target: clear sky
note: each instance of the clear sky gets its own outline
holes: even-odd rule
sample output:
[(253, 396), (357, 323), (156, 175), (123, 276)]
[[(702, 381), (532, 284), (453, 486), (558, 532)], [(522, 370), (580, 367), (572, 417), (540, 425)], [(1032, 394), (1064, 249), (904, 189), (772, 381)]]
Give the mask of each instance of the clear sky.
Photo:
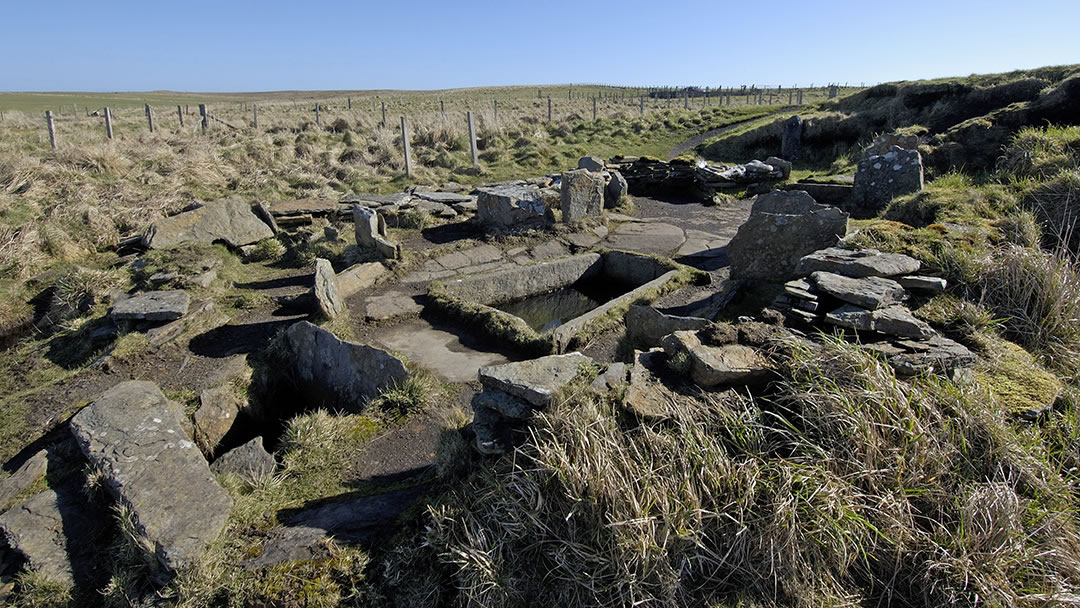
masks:
[(964, 75), (1080, 62), (1080, 0), (978, 1), (875, 0), (830, 2), (750, 1), (501, 1), (388, 0), (381, 2), (336, 0), (309, 2), (276, 0), (199, 2), (51, 0), (45, 3), (7, 0), (0, 2), (0, 91), (255, 91), (297, 89), (426, 89), (513, 84), (600, 83), (622, 85), (703, 85), (854, 83)]

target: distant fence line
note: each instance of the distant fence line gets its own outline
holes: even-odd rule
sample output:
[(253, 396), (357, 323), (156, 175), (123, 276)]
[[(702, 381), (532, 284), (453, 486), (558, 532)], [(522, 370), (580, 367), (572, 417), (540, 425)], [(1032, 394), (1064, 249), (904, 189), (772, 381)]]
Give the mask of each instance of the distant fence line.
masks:
[[(713, 88), (685, 87), (609, 87), (589, 94), (587, 86), (576, 91), (573, 86), (567, 87), (567, 100), (592, 100), (592, 121), (598, 120), (598, 102), (626, 102), (626, 110), (637, 106), (638, 114), (681, 106), (688, 111), (693, 99), (695, 107), (769, 105), (784, 104), (790, 106), (804, 106), (804, 92), (817, 90), (831, 99), (838, 96), (841, 85), (831, 84), (821, 87), (771, 87), (752, 85)], [(212, 113), (207, 104), (198, 104), (200, 122), (191, 125), (191, 129), (207, 132), (213, 124), (219, 124), (234, 130), (243, 129)], [(473, 165), (478, 167), (474, 118), (470, 103), (466, 103), (464, 111), (467, 122)], [(84, 109), (87, 117), (103, 117), (107, 139), (113, 139), (112, 109), (106, 106), (99, 110)], [(55, 116), (51, 110), (46, 111), (46, 125), (52, 150), (57, 150), (58, 142), (55, 117), (64, 114), (62, 105)], [(401, 133), (406, 161), (406, 174), (411, 176), (411, 168), (407, 117), (401, 115)], [(380, 127), (387, 127), (387, 100), (377, 95), (372, 97), (372, 113), (381, 113)], [(247, 127), (259, 129), (259, 107), (257, 103), (239, 102), (242, 112), (247, 113), (250, 104), (251, 117)], [(325, 100), (313, 102), (315, 126), (322, 126), (321, 113), (333, 107)], [(192, 115), (189, 104), (177, 104), (176, 115), (181, 130), (185, 127), (184, 117)], [(155, 108), (149, 104), (144, 104), (144, 112), (149, 132), (155, 132)], [(554, 98), (549, 94), (546, 98), (546, 121), (552, 122)], [(499, 122), (499, 101), (496, 97), (492, 102), (493, 120)], [(402, 108), (435, 104), (434, 100), (427, 102), (397, 103)], [(341, 108), (353, 112), (353, 100), (350, 96), (341, 101)], [(446, 100), (441, 98), (437, 101), (442, 120), (446, 120)], [(288, 101), (265, 104), (270, 107), (289, 105)], [(537, 88), (538, 100), (544, 101), (543, 88)], [(78, 104), (72, 104), (73, 115), (78, 116)], [(510, 101), (528, 101), (528, 98), (518, 97)], [(390, 98), (391, 109), (394, 109), (394, 98)], [(295, 107), (297, 102), (292, 100), (291, 105)], [(0, 111), (0, 121), (5, 117)], [(508, 111), (504, 103), (504, 114)]]

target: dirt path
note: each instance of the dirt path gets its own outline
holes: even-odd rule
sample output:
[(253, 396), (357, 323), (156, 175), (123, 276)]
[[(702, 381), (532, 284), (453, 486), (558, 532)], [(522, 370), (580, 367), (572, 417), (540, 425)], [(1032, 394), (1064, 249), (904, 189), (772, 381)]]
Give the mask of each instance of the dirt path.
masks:
[(758, 117), (734, 123), (698, 134), (691, 137), (671, 150), (666, 157), (669, 161), (695, 148), (702, 143), (707, 140), (730, 131), (746, 124), (746, 123), (776, 115), (788, 111), (788, 109), (780, 110)]

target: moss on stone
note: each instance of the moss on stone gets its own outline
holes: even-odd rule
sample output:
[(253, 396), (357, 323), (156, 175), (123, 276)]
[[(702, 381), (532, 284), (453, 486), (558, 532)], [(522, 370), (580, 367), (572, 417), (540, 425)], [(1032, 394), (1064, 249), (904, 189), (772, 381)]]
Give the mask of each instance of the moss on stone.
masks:
[(1064, 389), (1064, 383), (1053, 374), (1045, 370), (1029, 353), (1019, 346), (995, 336), (983, 334), (979, 340), (983, 350), (976, 372), (976, 380), (990, 391), (1000, 406), (1013, 413), (1040, 412), (1052, 405)]

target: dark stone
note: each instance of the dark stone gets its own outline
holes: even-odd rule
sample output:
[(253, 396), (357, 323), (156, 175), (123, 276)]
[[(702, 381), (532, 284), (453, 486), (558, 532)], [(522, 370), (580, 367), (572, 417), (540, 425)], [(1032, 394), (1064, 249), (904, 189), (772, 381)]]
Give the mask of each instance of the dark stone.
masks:
[(799, 160), (801, 152), (801, 141), (803, 126), (802, 119), (798, 116), (793, 116), (785, 121), (781, 149), (781, 157), (786, 160), (791, 161)]

